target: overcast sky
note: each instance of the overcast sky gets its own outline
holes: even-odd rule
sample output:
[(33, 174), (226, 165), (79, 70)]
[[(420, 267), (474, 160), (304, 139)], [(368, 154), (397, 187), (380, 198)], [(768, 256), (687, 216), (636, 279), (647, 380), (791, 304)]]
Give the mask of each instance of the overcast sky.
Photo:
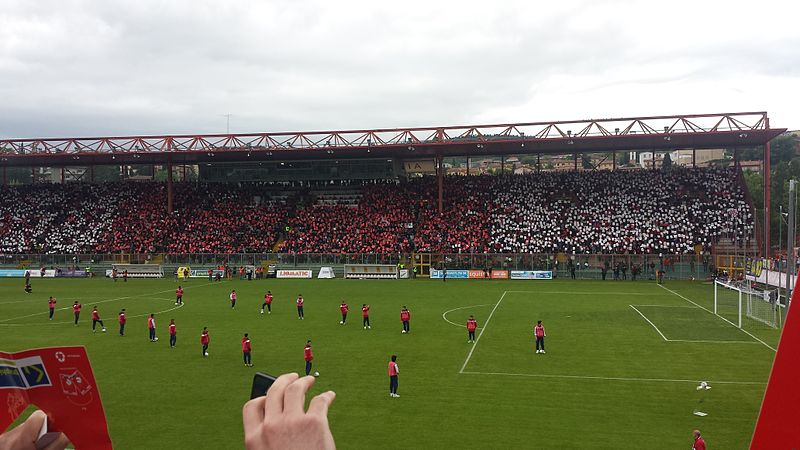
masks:
[(280, 131), (493, 123), (664, 114), (768, 110), (774, 127), (800, 128), (800, 1), (555, 1), (405, 1), (284, 0), (259, 2), (186, 0), (132, 1), (0, 0), (0, 137), (28, 137), (226, 132), (226, 114), (230, 114), (230, 132)]

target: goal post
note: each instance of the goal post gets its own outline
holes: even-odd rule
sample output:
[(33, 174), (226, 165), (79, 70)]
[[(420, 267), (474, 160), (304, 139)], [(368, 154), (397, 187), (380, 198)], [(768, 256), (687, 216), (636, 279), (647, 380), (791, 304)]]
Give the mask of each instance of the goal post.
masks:
[(738, 328), (757, 328), (762, 327), (779, 328), (781, 321), (779, 307), (777, 300), (777, 292), (773, 290), (761, 290), (750, 286), (748, 282), (743, 283), (727, 282), (716, 280), (714, 286), (714, 314), (720, 317)]

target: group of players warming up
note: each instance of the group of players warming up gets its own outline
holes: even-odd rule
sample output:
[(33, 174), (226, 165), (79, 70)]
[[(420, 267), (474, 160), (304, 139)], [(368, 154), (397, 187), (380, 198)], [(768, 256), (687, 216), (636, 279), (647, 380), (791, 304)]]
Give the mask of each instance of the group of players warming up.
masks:
[[(392, 355), (388, 364), (387, 373), (390, 380), (390, 397), (397, 397), (399, 368), (397, 364), (397, 355)], [(545, 354), (544, 340), (546, 333), (540, 319), (534, 327), (533, 332), (537, 354)], [(252, 368), (252, 345), (248, 333), (244, 333), (241, 342), (241, 347), (244, 365)], [(305, 375), (311, 375), (314, 356), (309, 338), (304, 347)], [(400, 311), (400, 318), (402, 325), (401, 333), (406, 334), (410, 333), (411, 312), (404, 304)], [(209, 356), (210, 334), (208, 328), (204, 326), (200, 336), (201, 354), (204, 358)], [(474, 316), (470, 315), (466, 323), (468, 335), (468, 343), (476, 343), (476, 331), (478, 327), (477, 321)], [(147, 317), (148, 336), (151, 342), (158, 342), (155, 314), (150, 313)], [(271, 291), (266, 291), (259, 314), (272, 314), (273, 295)], [(177, 342), (177, 326), (175, 319), (171, 319), (168, 328), (170, 349), (176, 348)], [(96, 333), (98, 323), (103, 333), (106, 329), (96, 305), (92, 308), (92, 330)], [(361, 304), (363, 330), (371, 329), (370, 318), (370, 304)], [(123, 307), (118, 315), (119, 336), (125, 336), (125, 327), (127, 322), (126, 311)], [(346, 325), (350, 306), (343, 300), (339, 306), (339, 311), (341, 315), (340, 325)], [(304, 319), (304, 298), (300, 293), (295, 302), (299, 321)], [(72, 306), (75, 326), (78, 326), (82, 305), (76, 300)], [(53, 320), (57, 301), (52, 295), (48, 300), (49, 320)], [(179, 285), (175, 292), (176, 296), (175, 304), (183, 306), (184, 289)], [(235, 309), (237, 298), (236, 290), (231, 290), (229, 298), (231, 309)], [(319, 376), (319, 372), (314, 372), (313, 376)]]

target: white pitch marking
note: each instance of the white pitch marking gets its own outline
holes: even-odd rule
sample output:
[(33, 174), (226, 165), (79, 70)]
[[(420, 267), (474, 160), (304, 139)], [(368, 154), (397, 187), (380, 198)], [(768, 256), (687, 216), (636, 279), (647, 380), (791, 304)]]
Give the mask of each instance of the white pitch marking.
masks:
[(652, 297), (652, 293), (624, 292), (601, 292), (577, 291), (579, 292), (571, 291), (541, 291), (519, 290), (509, 290), (508, 293), (523, 293), (546, 294), (560, 294), (583, 295), (615, 295), (638, 296), (647, 296)]
[(471, 348), (459, 373), (463, 373), (465, 368), (474, 352), (475, 349), (482, 335), (489, 323), (493, 315), (497, 308), (503, 300), (506, 295), (508, 291), (504, 291), (498, 302), (497, 302), (487, 318), (483, 328), (481, 330)]
[(680, 294), (659, 284), (658, 286), (668, 291), (694, 305), (720, 318), (741, 331), (759, 342), (771, 350), (777, 352), (776, 348), (773, 347), (744, 329), (738, 327), (734, 324), (725, 318), (715, 314), (710, 310), (700, 305)]
[(651, 321), (640, 311), (635, 307), (632, 305), (628, 305), (635, 311), (654, 328), (657, 332), (663, 339), (665, 341), (669, 341), (662, 332), (658, 329), (656, 325)]
[(698, 343), (721, 344), (754, 344), (756, 345), (760, 343), (754, 341), (737, 341), (729, 340), (731, 341), (711, 340), (688, 340), (672, 339), (668, 339), (668, 342), (693, 343)]
[[(577, 379), (594, 380), (618, 381), (639, 382), (661, 382), (684, 383), (697, 383), (701, 380), (679, 379), (645, 378), (623, 377), (584, 376), (576, 375), (544, 374), (526, 374), (514, 373), (492, 372), (480, 372), (462, 371), (461, 374), (485, 375), (500, 376), (515, 376), (520, 377), (543, 378)], [(704, 380), (711, 384), (748, 385), (754, 385), (761, 386), (766, 384), (766, 382), (734, 381), (720, 381)]]
[[(475, 305), (467, 306), (456, 308), (446, 311), (442, 314), (442, 318), (447, 322), (453, 325), (462, 327), (466, 328), (466, 325), (456, 323), (451, 321), (446, 318), (446, 315), (451, 312), (459, 310), (472, 308), (486, 306), (490, 306), (493, 304), (483, 304), (479, 305)], [(483, 327), (479, 327), (477, 328), (481, 328)]]
[(668, 305), (648, 304), (638, 304), (633, 306), (646, 307), (652, 307), (673, 308), (694, 309), (698, 309), (698, 307), (696, 306), (682, 305)]
[[(14, 327), (29, 326), (40, 326), (43, 322), (39, 322), (35, 323), (24, 323), (20, 324), (16, 323), (0, 323), (0, 326)], [(175, 307), (168, 309), (154, 312), (153, 314), (160, 314), (172, 311), (181, 307), (186, 303), (183, 303)], [(69, 321), (49, 322), (48, 320), (47, 324), (51, 325), (55, 325), (74, 324), (74, 321)], [(142, 317), (147, 316), (151, 313), (143, 313), (145, 314), (130, 315), (126, 315), (127, 319)], [(135, 297), (138, 298), (151, 299), (169, 301), (174, 301), (170, 298), (142, 297)]]
[[(121, 297), (98, 301), (89, 303), (96, 304), (101, 304), (121, 300), (137, 298), (148, 297), (152, 295), (168, 292), (174, 292), (173, 288), (165, 290), (159, 291), (153, 293)], [(0, 325), (4, 325), (3, 322), (7, 322), (19, 319), (41, 315), (50, 313), (47, 311), (31, 314), (0, 320)], [(214, 284), (213, 282), (199, 285), (189, 286), (183, 289), (185, 290), (193, 288), (206, 286)], [(70, 310), (72, 305), (61, 308), (56, 308), (56, 311)]]

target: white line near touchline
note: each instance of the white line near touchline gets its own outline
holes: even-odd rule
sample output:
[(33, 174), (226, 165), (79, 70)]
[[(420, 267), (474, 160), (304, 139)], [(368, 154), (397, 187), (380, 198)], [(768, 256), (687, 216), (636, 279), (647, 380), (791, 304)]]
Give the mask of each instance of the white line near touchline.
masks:
[[(0, 323), (0, 327), (16, 327), (39, 326), (44, 322), (38, 322), (36, 323)], [(47, 326), (54, 325), (71, 325), (75, 322), (69, 319), (68, 321), (50, 321), (46, 322)], [(180, 305), (164, 310), (152, 312), (154, 314), (161, 314), (181, 308), (185, 303), (180, 304)], [(151, 299), (173, 302), (174, 300), (170, 298), (144, 297), (137, 297), (135, 298), (147, 299)], [(129, 315), (125, 316), (130, 319), (149, 316), (150, 313), (143, 313), (145, 314)]]
[[(488, 306), (492, 306), (492, 304), (482, 304), (478, 305), (473, 305), (455, 308), (444, 312), (441, 317), (447, 322), (453, 325), (466, 328), (466, 325), (456, 323), (449, 320), (446, 317), (447, 314), (454, 311), (472, 308), (479, 307)], [(484, 328), (482, 327), (477, 327), (480, 328)]]
[[(146, 297), (167, 292), (174, 292), (173, 288), (168, 290), (157, 291), (157, 292), (138, 295), (127, 296), (92, 302), (92, 304), (101, 304), (121, 300), (129, 299)], [(43, 312), (25, 315), (7, 319), (0, 320), (0, 326), (2, 323), (24, 318), (48, 314), (48, 310)], [(198, 285), (188, 286), (183, 290), (215, 284), (214, 282)], [(71, 310), (71, 305), (68, 306), (61, 308), (56, 308), (56, 311)], [(223, 284), (225, 281), (222, 281)]]
[[(653, 327), (666, 342), (689, 343), (721, 344), (759, 344), (755, 341), (742, 341), (720, 340), (694, 340), (672, 339), (666, 338), (664, 334), (657, 328), (655, 324), (651, 321), (639, 310), (634, 306), (659, 306), (657, 305), (628, 305), (632, 308)], [(695, 306), (686, 306), (681, 308), (697, 309)]]
[(606, 292), (584, 291), (541, 291), (519, 290), (509, 290), (505, 292), (512, 293), (524, 293), (547, 294), (560, 294), (583, 295), (615, 295), (638, 296), (646, 296), (651, 297), (654, 295), (651, 293), (623, 292)]
[[(509, 376), (539, 378), (572, 379), (611, 381), (644, 382), (660, 382), (683, 383), (699, 383), (701, 380), (679, 379), (646, 378), (624, 377), (614, 377), (592, 376), (549, 374), (526, 374), (514, 373), (492, 372), (483, 372), (461, 371), (460, 374), (478, 375)], [(762, 386), (767, 384), (766, 382), (734, 381), (703, 380), (710, 384), (747, 385)]]
[(744, 333), (756, 340), (774, 352), (777, 352), (776, 348), (771, 346), (759, 338), (747, 331), (743, 329), (738, 327), (734, 324), (725, 318), (715, 314), (710, 310), (700, 305), (680, 294), (659, 284), (658, 286), (696, 306), (714, 315), (727, 322)]
[(476, 347), (481, 338), (483, 333), (488, 325), (494, 313), (506, 295), (508, 291), (504, 291), (498, 302), (497, 302), (487, 318), (483, 328), (481, 330), (471, 348), (459, 373), (463, 373), (470, 359), (473, 354)]
[(655, 324), (651, 321), (640, 311), (635, 307), (632, 305), (628, 305), (633, 309), (645, 320), (652, 326), (663, 339), (665, 341), (669, 341), (661, 331), (657, 328)]
[(632, 306), (645, 307), (651, 307), (672, 308), (694, 309), (700, 309), (696, 306), (686, 305), (669, 305), (647, 304), (636, 304)]

